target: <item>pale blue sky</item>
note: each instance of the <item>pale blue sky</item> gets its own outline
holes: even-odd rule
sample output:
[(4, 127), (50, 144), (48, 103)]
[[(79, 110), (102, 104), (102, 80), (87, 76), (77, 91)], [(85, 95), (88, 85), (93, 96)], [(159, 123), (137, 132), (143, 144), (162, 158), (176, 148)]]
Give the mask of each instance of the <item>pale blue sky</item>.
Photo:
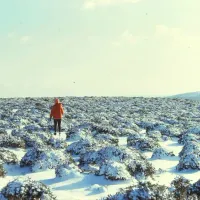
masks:
[(39, 96), (82, 96), (87, 95), (94, 96), (146, 96), (167, 95), (200, 90), (200, 11), (200, 0), (95, 0), (0, 0), (0, 68), (1, 72), (0, 83), (0, 97)]

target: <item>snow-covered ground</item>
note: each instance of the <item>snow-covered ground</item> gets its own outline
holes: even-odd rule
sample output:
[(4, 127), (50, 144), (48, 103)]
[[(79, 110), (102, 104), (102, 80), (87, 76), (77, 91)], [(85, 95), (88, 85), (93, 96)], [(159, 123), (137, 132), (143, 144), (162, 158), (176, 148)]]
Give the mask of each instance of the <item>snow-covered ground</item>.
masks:
[(156, 176), (155, 182), (156, 182), (163, 185), (169, 186), (173, 179), (177, 176), (183, 176), (188, 179), (193, 183), (198, 181), (200, 177), (200, 170), (187, 170), (179, 172), (176, 169), (177, 164), (179, 163), (179, 159), (180, 159), (178, 155), (181, 150), (182, 150), (183, 146), (183, 145), (178, 144), (177, 140), (173, 138), (174, 139), (164, 142), (160, 142), (160, 144), (161, 146), (169, 151), (174, 153), (176, 155), (173, 157), (168, 157), (160, 159), (151, 159), (152, 153), (153, 152), (148, 152), (144, 154), (148, 157), (148, 159), (153, 165), (157, 170), (161, 169), (165, 171), (157, 175)]
[[(40, 181), (50, 187), (55, 195), (56, 195), (58, 200), (86, 200), (99, 199), (107, 196), (110, 194), (114, 194), (121, 189), (134, 184), (137, 182), (134, 178), (130, 180), (126, 181), (115, 181), (107, 180), (101, 176), (96, 176), (92, 174), (84, 174), (80, 176), (70, 177), (70, 179), (64, 180), (61, 178), (55, 178), (55, 170), (47, 170), (45, 171), (32, 173), (28, 168), (22, 168), (18, 165), (6, 165), (5, 167), (8, 173), (5, 178), (0, 178), (0, 189), (6, 185), (10, 181), (17, 176), (26, 176), (31, 178), (34, 180)], [(163, 142), (159, 142), (161, 146), (170, 151), (174, 152), (175, 156), (170, 158), (160, 159), (151, 159), (152, 152), (145, 152), (144, 154), (157, 170), (160, 169), (164, 170), (164, 172), (155, 176), (156, 178), (155, 180), (149, 179), (150, 181), (155, 182), (166, 185), (169, 185), (176, 176), (181, 175), (188, 179), (192, 182), (196, 182), (200, 177), (200, 170), (192, 170), (180, 172), (176, 172), (175, 168), (179, 161), (178, 154), (182, 149), (183, 145), (178, 144), (176, 139), (175, 139)], [(7, 148), (16, 154), (19, 160), (23, 157), (26, 151), (22, 149), (18, 148)], [(127, 146), (127, 137), (119, 137), (119, 145), (123, 146)], [(61, 138), (65, 138), (64, 133), (61, 133)], [(92, 188), (94, 185), (99, 189)], [(59, 138), (58, 135), (54, 137)], [(71, 144), (72, 140), (68, 143)]]
[[(36, 173), (31, 172), (29, 168), (22, 168), (18, 165), (5, 165), (7, 172), (7, 176), (4, 178), (0, 178), (0, 190), (10, 181), (19, 176), (28, 177), (32, 178), (33, 180), (40, 181), (45, 184), (49, 186), (57, 197), (58, 200), (87, 200), (98, 199), (102, 197), (105, 197), (110, 194), (115, 194), (120, 188), (124, 188), (136, 182), (134, 178), (130, 180), (126, 181), (115, 181), (107, 180), (101, 176), (96, 176), (92, 174), (84, 174), (78, 175), (73, 177), (73, 176), (66, 180), (61, 178), (55, 178), (55, 170), (53, 169), (40, 172), (34, 172)], [(25, 155), (26, 151), (22, 149), (18, 148), (7, 148), (16, 154), (19, 160)], [(126, 145), (126, 141), (127, 137), (120, 138), (120, 142), (123, 146)], [(60, 138), (58, 135), (53, 137), (60, 139), (61, 138), (65, 139), (66, 135), (62, 133)], [(73, 141), (70, 140), (68, 144), (71, 144)], [(75, 157), (76, 160), (76, 156)]]
[[(103, 198), (118, 192), (123, 188), (137, 184), (139, 180), (136, 176), (127, 177), (127, 180), (109, 180), (110, 174), (109, 170), (100, 176), (98, 170), (95, 171), (85, 170), (83, 160), (86, 159), (86, 163), (97, 169), (116, 169), (116, 173), (121, 173), (120, 170), (125, 169), (131, 160), (120, 160), (133, 155), (127, 153), (136, 150), (146, 157), (146, 161), (150, 163), (156, 170), (152, 177), (150, 176), (141, 178), (144, 182), (144, 178), (153, 183), (157, 183), (168, 186), (178, 176), (182, 176), (194, 183), (200, 179), (200, 149), (198, 145), (200, 141), (199, 114), (200, 103), (187, 100), (180, 100), (152, 98), (147, 99), (143, 98), (119, 98), (103, 99), (105, 98), (79, 99), (74, 98), (70, 99), (63, 99), (64, 107), (67, 117), (63, 119), (62, 124), (63, 131), (60, 137), (52, 135), (52, 128), (48, 121), (49, 109), (44, 103), (48, 100), (37, 99), (33, 99), (25, 105), (26, 99), (8, 100), (9, 104), (0, 114), (0, 134), (1, 140), (8, 135), (13, 138), (19, 147), (2, 143), (3, 149), (11, 152), (16, 155), (19, 162), (14, 164), (9, 164), (4, 161), (3, 165), (7, 173), (5, 177), (0, 177), (0, 191), (11, 181), (19, 177), (29, 177), (33, 180), (39, 181), (50, 187), (54, 195), (60, 200), (94, 200)], [(49, 167), (42, 164), (40, 170), (36, 164), (32, 169), (30, 165), (20, 167), (20, 161), (26, 157), (28, 151), (31, 152), (35, 148), (36, 150), (48, 147), (49, 149), (39, 158), (41, 163), (46, 162), (46, 152), (53, 150), (47, 156), (57, 156), (56, 152), (65, 153), (62, 155), (71, 155), (74, 163), (81, 171), (75, 169), (64, 169), (67, 174), (63, 177), (58, 177), (56, 174), (57, 167), (61, 165)], [(192, 169), (193, 163), (187, 159), (188, 169), (176, 170), (181, 158), (179, 154), (184, 148), (188, 148), (188, 154), (197, 155), (197, 164)], [(175, 156), (163, 156), (159, 158), (152, 158), (153, 153), (157, 148), (161, 148), (168, 152), (172, 152)], [(120, 153), (114, 153), (108, 152), (108, 157), (94, 157), (105, 151), (105, 155), (107, 150), (114, 147), (125, 154), (121, 157)], [(21, 112), (20, 109), (23, 104), (26, 111)], [(90, 157), (91, 152), (97, 153)], [(117, 157), (112, 159), (112, 155)], [(110, 157), (112, 161), (106, 159)], [(95, 159), (92, 163), (90, 159)], [(189, 145), (193, 145), (190, 149)]]

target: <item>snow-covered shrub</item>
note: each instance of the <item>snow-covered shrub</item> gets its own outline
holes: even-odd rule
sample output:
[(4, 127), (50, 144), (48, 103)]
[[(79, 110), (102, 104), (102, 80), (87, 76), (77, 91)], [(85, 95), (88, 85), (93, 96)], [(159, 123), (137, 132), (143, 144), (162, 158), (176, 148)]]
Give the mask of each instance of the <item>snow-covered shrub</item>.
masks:
[(81, 154), (80, 159), (80, 166), (84, 171), (85, 166), (89, 164), (95, 164), (101, 167), (101, 165), (108, 161), (110, 162), (112, 161), (122, 163), (126, 166), (126, 168), (130, 174), (135, 176), (144, 174), (144, 175), (148, 176), (152, 175), (155, 171), (155, 170), (152, 166), (140, 152), (134, 149), (130, 149), (125, 147), (109, 146), (96, 151), (95, 150), (84, 153), (86, 154)]
[(68, 164), (73, 162), (73, 160), (70, 155), (59, 150), (56, 150), (48, 148), (34, 148), (27, 151), (27, 152), (21, 160), (20, 162), (20, 166), (22, 167), (27, 166), (31, 166), (32, 171), (39, 171), (49, 169), (53, 169), (60, 165), (69, 163)]
[(120, 134), (120, 132), (116, 129), (110, 126), (100, 125), (96, 124), (92, 124), (91, 131), (98, 134), (110, 134), (115, 136), (119, 136)]
[(142, 151), (153, 151), (154, 149), (159, 147), (160, 145), (156, 141), (152, 139), (147, 137), (139, 138), (135, 138), (135, 137), (131, 135), (131, 137), (130, 135), (127, 139), (127, 146), (129, 146), (133, 147)]
[(11, 132), (11, 135), (14, 136), (19, 137), (23, 137), (25, 134), (25, 132), (21, 130), (17, 129), (13, 129)]
[(191, 196), (193, 195), (198, 197), (199, 199), (198, 200), (200, 199), (200, 178), (197, 182), (189, 186), (191, 187), (188, 189), (188, 195), (192, 195)]
[(146, 133), (147, 132), (154, 130), (155, 124), (151, 122), (141, 121), (135, 123), (141, 128), (146, 129)]
[(97, 185), (99, 184), (95, 184), (86, 189), (88, 191), (90, 191), (90, 194), (96, 194), (103, 193), (107, 192), (107, 188), (103, 186)]
[(104, 161), (112, 161), (110, 160), (122, 162), (125, 160), (138, 159), (145, 159), (138, 151), (123, 147), (113, 146), (107, 146), (109, 147), (104, 147), (98, 150), (95, 150), (97, 149), (84, 153), (86, 154), (81, 154), (80, 159), (80, 165), (83, 164), (92, 164), (96, 163), (97, 164), (101, 164), (103, 160)]
[(18, 160), (16, 155), (12, 152), (8, 150), (1, 148), (0, 149), (0, 161), (4, 163), (10, 164), (14, 164), (18, 163)]
[(32, 133), (36, 131), (40, 131), (41, 129), (41, 127), (37, 124), (34, 124), (30, 125), (26, 125), (24, 128), (24, 130), (28, 132), (28, 133)]
[(171, 183), (171, 188), (172, 186), (171, 190), (172, 190), (174, 194), (174, 198), (177, 200), (180, 200), (187, 199), (187, 195), (188, 189), (190, 185), (190, 181), (187, 179), (181, 176), (180, 177), (176, 177)]
[(167, 187), (162, 185), (154, 184), (153, 184), (149, 182), (139, 182), (139, 184), (138, 185), (129, 187), (125, 189), (122, 189), (121, 192), (118, 193), (114, 195), (111, 195), (106, 198), (103, 199), (106, 200), (174, 200), (173, 195)]
[(131, 121), (127, 120), (126, 116), (124, 119), (121, 119), (123, 122), (116, 121), (116, 125), (115, 127), (119, 129), (121, 137), (122, 136), (128, 136), (133, 133), (135, 132), (139, 132), (138, 133), (142, 131), (144, 129), (142, 129), (135, 124), (131, 119)]
[(129, 200), (126, 194), (124, 194), (126, 193), (122, 191), (120, 192), (116, 193), (118, 194), (112, 195), (108, 195), (108, 197), (106, 198), (101, 199), (103, 200)]
[(144, 138), (147, 136), (145, 134), (136, 132), (131, 132), (128, 137), (127, 140), (129, 139), (130, 140), (139, 139)]
[(166, 200), (172, 200), (173, 198), (171, 193), (166, 186), (155, 184), (153, 184), (149, 182), (142, 183), (140, 182), (138, 186), (135, 190), (130, 191), (130, 193), (128, 195), (129, 198), (132, 199), (150, 200), (155, 199), (155, 200), (159, 199)]
[(124, 136), (135, 135), (139, 134), (139, 132), (143, 129), (139, 129), (138, 127), (138, 131), (132, 130), (133, 129), (121, 128), (121, 126), (119, 130), (121, 134), (120, 136)]
[(45, 142), (46, 144), (47, 142), (50, 137), (51, 136), (47, 133), (44, 134), (39, 132), (40, 133), (36, 132), (29, 133), (23, 130), (18, 130), (14, 129), (11, 133), (14, 137), (15, 136), (22, 138), (25, 141), (26, 147), (41, 147), (45, 146)]
[(200, 200), (200, 198), (195, 194), (191, 194), (193, 195), (188, 195), (187, 198), (187, 200)]
[(74, 154), (83, 154), (87, 152), (89, 150), (94, 148), (95, 149), (100, 146), (103, 144), (101, 144), (96, 140), (90, 136), (89, 136), (84, 139), (82, 139), (77, 142), (75, 142), (69, 145), (66, 149), (67, 152), (70, 152)]
[(52, 136), (50, 133), (46, 132), (36, 132), (35, 135), (41, 139), (44, 143), (47, 143)]
[(104, 120), (106, 119), (98, 113), (97, 113), (95, 114), (94, 115), (91, 120), (92, 122), (96, 124), (99, 124)]
[(176, 165), (176, 169), (180, 171), (186, 169), (196, 169), (200, 170), (200, 157), (194, 154), (188, 154), (181, 156), (181, 157), (177, 166)]
[(72, 135), (71, 131), (69, 136), (68, 132), (66, 135), (67, 139), (78, 140), (80, 140), (86, 138), (88, 134), (89, 133), (84, 130), (80, 130), (78, 131), (73, 133)]
[(171, 137), (164, 135), (162, 135), (162, 140), (165, 141), (171, 140)]
[(180, 123), (179, 125), (173, 126), (172, 126), (169, 128), (172, 134), (171, 136), (176, 137), (177, 137), (181, 136), (182, 132), (182, 128)]
[(0, 199), (3, 200), (8, 200), (8, 199), (4, 197), (2, 193), (0, 191)]
[(38, 136), (34, 134), (33, 134), (28, 133), (24, 134), (23, 138), (25, 142), (27, 148), (28, 147), (44, 147), (45, 145), (44, 141), (39, 137)]
[(137, 122), (137, 125), (142, 128), (146, 129), (146, 131), (147, 133), (151, 131), (158, 131), (163, 135), (172, 136), (172, 134), (170, 130), (167, 125), (163, 123), (159, 123), (155, 121), (156, 122), (151, 122), (139, 121), (141, 122)]
[(160, 148), (156, 148), (153, 153), (151, 158), (156, 159), (161, 159), (165, 157), (169, 157), (176, 156), (172, 153), (174, 152), (169, 152), (161, 147)]
[(12, 199), (17, 200), (31, 200), (35, 199), (46, 200), (55, 200), (56, 198), (52, 193), (50, 189), (45, 185), (43, 183), (32, 180), (29, 178), (23, 178), (19, 179), (19, 178), (8, 183), (7, 186), (4, 187), (1, 192), (4, 196), (10, 200)]
[(194, 154), (200, 156), (200, 143), (199, 143), (195, 141), (188, 141), (188, 143), (187, 141), (179, 154), (180, 157), (191, 154)]
[(89, 124), (82, 124), (82, 126), (78, 125), (80, 126), (73, 126), (68, 129), (66, 135), (67, 138), (78, 140), (83, 139), (89, 135), (91, 135), (91, 131), (90, 133), (89, 129), (91, 125)]
[(95, 174), (98, 175), (104, 175), (106, 179), (115, 180), (126, 180), (131, 178), (131, 177), (130, 173), (129, 173), (126, 165), (122, 163), (114, 161), (112, 161), (108, 162), (110, 161), (101, 163), (103, 164), (101, 165), (99, 171)]
[(96, 173), (98, 172), (100, 167), (99, 166), (101, 165), (93, 164), (83, 164), (79, 165), (82, 171), (95, 174)]
[(138, 179), (140, 179), (140, 177), (144, 177), (151, 176), (156, 172), (154, 167), (153, 167), (151, 163), (149, 163), (146, 159), (144, 160), (134, 160), (130, 161), (127, 165), (129, 173), (133, 176), (134, 176)]
[(150, 131), (146, 133), (148, 134), (147, 135), (148, 137), (154, 139), (152, 140), (161, 141), (162, 139), (162, 133), (161, 135), (160, 131)]
[(67, 147), (67, 144), (65, 140), (64, 139), (60, 139), (52, 137), (53, 138), (50, 138), (48, 142), (47, 143), (47, 144), (52, 146), (54, 148), (59, 149), (63, 149)]
[(25, 148), (25, 143), (21, 138), (12, 136), (13, 135), (0, 135), (0, 146), (2, 147), (6, 147), (21, 148)]
[(7, 129), (1, 128), (0, 129), (0, 134), (5, 135), (7, 135), (8, 134), (6, 130)]
[(97, 134), (93, 137), (100, 143), (105, 143), (112, 144), (115, 145), (113, 144), (117, 145), (119, 141), (119, 139), (118, 138), (112, 135), (108, 134)]
[(0, 163), (0, 177), (4, 177), (6, 174), (6, 172), (4, 168), (2, 163)]
[(200, 127), (193, 127), (189, 128), (186, 132), (186, 133), (197, 134), (195, 135), (200, 135)]
[(173, 132), (172, 134), (170, 130), (166, 125), (160, 124), (156, 124), (154, 130), (160, 131), (162, 135), (173, 136)]
[(189, 133), (185, 133), (187, 134), (182, 134), (179, 139), (178, 142), (178, 143), (183, 144), (185, 144), (191, 141), (198, 142), (199, 139), (200, 141), (200, 135), (191, 134)]
[(174, 125), (180, 123), (178, 121), (174, 119), (166, 118), (167, 117), (163, 118), (161, 116), (160, 120), (164, 122), (169, 124)]
[[(35, 106), (37, 110), (41, 113), (46, 113), (44, 112), (48, 113), (49, 112), (49, 108), (47, 106), (46, 102), (42, 103), (44, 102), (40, 103), (36, 103), (36, 104), (40, 104), (42, 105), (37, 105)], [(40, 123), (40, 124), (44, 124), (44, 122), (43, 121), (46, 121), (44, 120), (42, 121)]]
[(180, 177), (176, 177), (171, 183), (171, 187), (170, 190), (172, 191), (175, 200), (199, 200), (200, 198), (200, 180), (193, 184), (190, 184), (190, 181), (187, 179), (181, 176), (178, 176)]
[(164, 170), (160, 168), (156, 170), (155, 174), (159, 175), (166, 172), (166, 170)]
[(82, 177), (81, 171), (82, 172), (74, 163), (70, 164), (66, 164), (58, 166), (55, 171), (56, 177), (67, 179), (73, 178)]
[(128, 128), (136, 132), (140, 132), (142, 129), (135, 123), (131, 123), (130, 127)]

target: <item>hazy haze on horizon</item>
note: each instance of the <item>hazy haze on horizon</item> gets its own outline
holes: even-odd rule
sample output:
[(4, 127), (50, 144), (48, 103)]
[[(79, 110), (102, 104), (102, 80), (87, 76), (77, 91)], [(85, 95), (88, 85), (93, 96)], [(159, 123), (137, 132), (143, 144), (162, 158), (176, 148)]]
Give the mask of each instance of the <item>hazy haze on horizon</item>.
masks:
[(0, 85), (0, 97), (15, 97), (62, 96), (163, 96), (196, 91), (200, 91), (200, 55), (200, 25), (198, 21), (200, 17), (200, 0), (186, 0), (72, 0), (7, 0), (0, 2), (0, 68), (1, 72)]

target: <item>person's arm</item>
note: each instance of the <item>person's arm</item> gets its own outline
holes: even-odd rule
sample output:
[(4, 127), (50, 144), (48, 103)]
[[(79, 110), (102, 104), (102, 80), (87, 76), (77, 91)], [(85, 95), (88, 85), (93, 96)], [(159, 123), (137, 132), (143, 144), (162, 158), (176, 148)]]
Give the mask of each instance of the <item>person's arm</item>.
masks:
[(62, 104), (61, 105), (61, 114), (63, 115), (64, 114), (64, 110)]
[(52, 107), (50, 114), (50, 121), (53, 116), (54, 109), (53, 108), (55, 107)]

